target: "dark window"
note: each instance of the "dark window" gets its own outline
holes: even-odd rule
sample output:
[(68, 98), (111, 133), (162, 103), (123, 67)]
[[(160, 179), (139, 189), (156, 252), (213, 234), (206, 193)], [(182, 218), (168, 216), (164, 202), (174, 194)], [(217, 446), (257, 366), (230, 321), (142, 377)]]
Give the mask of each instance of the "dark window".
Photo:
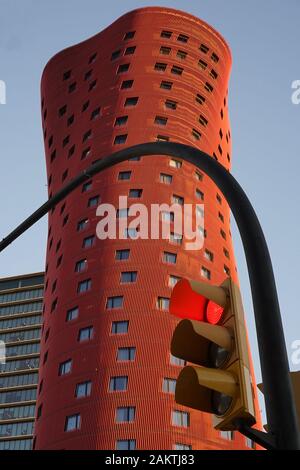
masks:
[(206, 45), (202, 44), (201, 43), (199, 50), (200, 48), (200, 51), (206, 54), (207, 53), (209, 49)]
[(178, 75), (182, 75), (183, 71), (183, 69), (184, 68), (180, 67), (173, 65), (171, 69), (171, 73)]
[(106, 308), (109, 309), (118, 308), (122, 308), (123, 304), (123, 296), (115, 296), (113, 297), (108, 297), (107, 299)]
[(84, 78), (85, 81), (89, 80), (90, 76), (91, 78), (92, 73), (92, 69), (91, 69), (85, 73)]
[(63, 76), (63, 80), (68, 80), (71, 76), (71, 70), (67, 70), (69, 71), (64, 72)]
[(88, 207), (94, 207), (98, 205), (99, 200), (99, 196), (94, 196), (90, 198), (89, 197), (88, 203)]
[(129, 249), (124, 249), (120, 250), (116, 250), (115, 257), (116, 260), (125, 260), (129, 259), (130, 251)]
[(68, 144), (70, 139), (70, 135), (66, 136), (63, 140), (62, 145), (64, 147)]
[(213, 87), (207, 82), (206, 82), (204, 87), (208, 92), (212, 92), (213, 91)]
[(181, 59), (186, 59), (187, 55), (187, 52), (180, 50), (178, 50), (176, 55)]
[(87, 101), (83, 104), (82, 111), (83, 112), (89, 107), (89, 103), (91, 102)]
[(93, 131), (89, 130), (88, 131), (84, 133), (82, 140), (83, 143), (87, 141), (87, 140), (91, 138), (92, 132)]
[(202, 115), (200, 115), (199, 119), (199, 123), (203, 125), (203, 126), (207, 126), (208, 122), (208, 120)]
[(123, 81), (121, 85), (121, 89), (127, 89), (132, 88), (134, 81), (132, 80), (127, 80)]
[(91, 120), (93, 120), (97, 118), (100, 114), (100, 107), (97, 107), (96, 110), (95, 108), (91, 114)]
[(160, 88), (163, 89), (170, 90), (172, 87), (173, 83), (168, 81), (162, 81), (160, 85)]
[(92, 186), (92, 181), (87, 181), (89, 182), (84, 183), (82, 187), (82, 192), (86, 192), (90, 190), (91, 190)]
[(63, 225), (64, 227), (67, 223), (69, 218), (69, 214), (68, 214), (64, 217), (63, 221)]
[(109, 390), (112, 391), (123, 391), (127, 390), (128, 382), (128, 377), (126, 376), (114, 376), (116, 377), (111, 377), (109, 386)]
[(127, 134), (122, 134), (124, 135), (119, 135), (115, 137), (114, 142), (114, 144), (124, 144), (126, 142), (127, 138)]
[(177, 38), (178, 41), (185, 43), (187, 43), (189, 38), (188, 36), (183, 34), (179, 34), (179, 36)]
[(160, 49), (160, 54), (167, 55), (169, 55), (171, 52), (171, 48), (169, 47), (161, 46)]
[(167, 124), (168, 118), (159, 116), (156, 116), (154, 122), (154, 123), (159, 125), (164, 126)]
[(200, 103), (198, 104), (203, 104), (205, 101), (205, 97), (201, 96), (203, 95), (197, 94), (196, 97), (196, 102)]
[(222, 139), (223, 137), (223, 133), (221, 128), (219, 131), (220, 138)]
[(51, 164), (53, 162), (56, 157), (56, 150), (54, 150), (51, 154), (50, 158)]
[(201, 200), (204, 200), (204, 194), (201, 190), (197, 189), (196, 190), (196, 197)]
[(93, 63), (94, 62), (95, 62), (97, 55), (97, 53), (95, 53), (91, 55), (89, 59), (89, 64)]
[(218, 75), (216, 71), (212, 69), (210, 72), (210, 76), (214, 79), (217, 79)]
[(86, 327), (79, 330), (78, 339), (79, 342), (91, 340), (93, 336), (93, 327), (91, 326), (87, 327)]
[(69, 158), (74, 154), (75, 150), (75, 145), (74, 145), (71, 147), (70, 148), (68, 152), (68, 158)]
[(48, 141), (48, 147), (50, 148), (52, 146), (53, 142), (53, 136), (51, 136)]
[(121, 116), (116, 118), (115, 123), (114, 125), (117, 126), (121, 126), (126, 124), (128, 119), (128, 118), (127, 114), (126, 116)]
[(213, 61), (217, 63), (219, 61), (219, 57), (214, 53), (212, 53), (211, 58)]
[(88, 157), (91, 151), (91, 149), (92, 148), (88, 147), (87, 148), (83, 150), (81, 156), (81, 160), (83, 160)]
[(192, 136), (197, 140), (199, 140), (201, 137), (201, 133), (195, 129), (193, 129), (192, 132)]
[(131, 171), (122, 171), (120, 172), (119, 172), (118, 176), (118, 180), (129, 180), (131, 176)]
[(172, 33), (171, 31), (164, 30), (162, 31), (160, 36), (163, 38), (169, 39), (170, 37), (171, 39)]
[(165, 71), (167, 67), (167, 64), (158, 62), (156, 62), (154, 68), (157, 71)]
[(78, 283), (77, 293), (82, 293), (90, 290), (91, 288), (91, 283), (92, 285), (91, 279), (86, 279), (88, 280), (84, 280)]
[(83, 243), (83, 248), (89, 248), (93, 246), (95, 242), (95, 236), (94, 235), (84, 238)]
[(63, 174), (62, 175), (62, 182), (67, 178), (68, 174), (68, 170), (65, 170)]
[(143, 190), (141, 189), (130, 189), (129, 192), (129, 198), (141, 198)]
[(74, 120), (74, 114), (70, 116), (69, 117), (67, 120), (67, 126), (69, 126), (73, 124)]
[(71, 93), (76, 90), (76, 82), (73, 82), (73, 83), (69, 85), (69, 93)]
[(71, 321), (77, 319), (79, 314), (79, 309), (77, 306), (72, 308), (67, 311), (66, 320), (67, 321)]
[(89, 91), (93, 90), (96, 86), (97, 82), (97, 80), (95, 80), (91, 82), (89, 86)]
[(75, 397), (80, 398), (90, 396), (91, 392), (92, 382), (90, 381), (86, 381), (81, 383), (76, 384), (75, 395)]
[(129, 31), (131, 32), (126, 32), (123, 39), (125, 40), (132, 39), (135, 35), (135, 31)]
[(58, 113), (61, 118), (66, 112), (67, 110), (67, 105), (65, 105), (60, 108)]
[(138, 97), (130, 97), (126, 99), (125, 104), (124, 106), (126, 107), (135, 106), (138, 102)]
[(198, 65), (199, 65), (201, 69), (205, 70), (207, 67), (207, 63), (201, 59), (200, 59), (198, 63)]
[(112, 322), (112, 326), (111, 333), (114, 334), (124, 334), (128, 333), (129, 321), (125, 320), (127, 321), (116, 321)]
[(177, 107), (177, 102), (172, 100), (166, 100), (165, 103), (166, 108), (175, 110)]
[(137, 271), (130, 271), (126, 272), (122, 272), (121, 275), (121, 283), (131, 283), (136, 282), (137, 276)]
[(136, 50), (136, 46), (129, 46), (131, 47), (127, 47), (125, 51), (124, 55), (130, 55), (134, 54), (135, 50)]
[(221, 147), (222, 146), (218, 145), (218, 149), (220, 154), (222, 155), (223, 152)]
[(159, 135), (158, 134), (156, 140), (159, 141), (164, 141), (166, 142), (170, 140), (171, 139), (167, 136)]
[(121, 64), (118, 68), (117, 72), (118, 74), (127, 72), (129, 70), (130, 64), (128, 63), (126, 64)]
[(117, 59), (120, 55), (121, 53), (121, 49), (118, 50), (113, 52), (111, 56), (111, 60), (113, 60)]
[(117, 361), (134, 361), (135, 359), (136, 348), (134, 347), (126, 347), (122, 348), (118, 348), (117, 355)]

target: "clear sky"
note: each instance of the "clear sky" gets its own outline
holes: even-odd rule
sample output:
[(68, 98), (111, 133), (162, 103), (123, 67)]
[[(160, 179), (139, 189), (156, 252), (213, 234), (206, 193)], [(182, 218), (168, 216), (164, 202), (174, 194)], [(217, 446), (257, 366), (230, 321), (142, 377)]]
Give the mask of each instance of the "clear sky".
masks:
[[(232, 50), (233, 62), (229, 99), (233, 148), (233, 173), (246, 191), (256, 210), (266, 235), (272, 258), (279, 294), (289, 356), (292, 357), (292, 342), (300, 338), (300, 313), (298, 303), (300, 253), (299, 194), (300, 152), (299, 143), (300, 105), (291, 104), (292, 82), (300, 79), (299, 53), (300, 33), (300, 0), (251, 0), (246, 1), (236, 0), (161, 0), (159, 5), (182, 9), (203, 19), (217, 29), (227, 40)], [(127, 11), (143, 6), (158, 5), (153, 1), (112, 0), (108, 3), (98, 0), (0, 0), (0, 80), (5, 81), (7, 89), (7, 103), (0, 106), (0, 153), (1, 159), (0, 182), (0, 238), (4, 237), (20, 222), (46, 200), (46, 179), (42, 133), (41, 129), (39, 88), (42, 71), (47, 61), (58, 51), (94, 35)], [(45, 218), (0, 255), (0, 277), (44, 269), (47, 222)], [(237, 261), (257, 376), (260, 377), (251, 298), (243, 250), (235, 226), (233, 229)], [(294, 370), (300, 369), (300, 364), (290, 364)]]

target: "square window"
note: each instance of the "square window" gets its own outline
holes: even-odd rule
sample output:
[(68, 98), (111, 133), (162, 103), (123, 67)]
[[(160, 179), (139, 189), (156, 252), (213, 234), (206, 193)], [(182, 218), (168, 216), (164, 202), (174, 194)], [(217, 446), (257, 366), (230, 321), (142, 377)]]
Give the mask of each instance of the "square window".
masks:
[(175, 110), (177, 107), (177, 102), (172, 100), (166, 100), (165, 102), (165, 106), (167, 109), (171, 109)]
[(116, 422), (133, 422), (135, 418), (135, 407), (118, 407), (116, 411)]
[(204, 87), (206, 90), (207, 91), (211, 93), (213, 90), (213, 88), (207, 81), (204, 86)]
[(118, 176), (118, 180), (130, 180), (131, 176), (131, 171), (122, 171), (120, 172), (119, 172)]
[(128, 249), (123, 249), (119, 250), (116, 250), (115, 257), (116, 260), (128, 260), (130, 255), (130, 250)]
[(196, 140), (200, 140), (201, 136), (201, 134), (198, 130), (194, 129), (192, 129), (192, 135), (195, 139)]
[(205, 101), (205, 97), (201, 96), (203, 95), (197, 94), (196, 97), (196, 102), (200, 103), (198, 104), (203, 104)]
[(163, 392), (168, 393), (175, 394), (176, 383), (176, 379), (166, 378), (164, 378), (163, 381), (163, 386), (162, 388)]
[(84, 238), (83, 243), (83, 248), (88, 248), (92, 247), (95, 243), (96, 237), (94, 235)]
[(171, 139), (167, 136), (161, 135), (157, 135), (156, 141), (160, 141), (167, 142)]
[(196, 195), (197, 199), (204, 200), (204, 193), (200, 190), (197, 188), (196, 191)]
[(81, 419), (80, 414), (74, 414), (76, 415), (68, 416), (66, 417), (65, 426), (64, 431), (65, 429), (65, 432), (73, 431), (79, 429), (80, 429)]
[(177, 366), (182, 367), (186, 365), (186, 361), (182, 359), (176, 357), (171, 354), (170, 355), (170, 364), (173, 365)]
[(135, 360), (136, 348), (134, 347), (127, 347), (123, 348), (118, 348), (117, 355), (117, 361), (133, 361)]
[(200, 115), (199, 119), (199, 123), (203, 125), (205, 127), (207, 126), (208, 122), (208, 120), (202, 115)]
[(126, 124), (128, 119), (128, 118), (127, 114), (126, 116), (121, 116), (116, 118), (114, 126), (116, 127), (117, 126), (121, 126)]
[(159, 297), (158, 296), (156, 305), (157, 309), (162, 310), (169, 310), (170, 300), (169, 298), (163, 297)]
[(127, 139), (127, 134), (121, 134), (123, 135), (119, 135), (115, 137), (114, 142), (115, 145), (120, 145), (125, 143)]
[(160, 71), (162, 72), (166, 70), (167, 66), (167, 64), (166, 63), (156, 62), (154, 68), (156, 71)]
[(202, 266), (201, 269), (201, 276), (209, 280), (211, 279), (211, 272), (206, 268)]
[(87, 261), (86, 259), (82, 259), (84, 260), (77, 261), (75, 265), (75, 272), (81, 272), (86, 270), (87, 268)]
[(179, 34), (179, 36), (177, 38), (178, 41), (185, 43), (187, 43), (189, 38), (188, 36), (183, 34)]
[(156, 124), (161, 126), (165, 126), (167, 124), (168, 118), (159, 116), (156, 116), (154, 122)]
[(121, 64), (118, 68), (117, 72), (118, 74), (127, 72), (129, 70), (130, 64), (128, 63), (124, 64)]
[(172, 198), (172, 203), (181, 205), (182, 207), (184, 204), (184, 198), (178, 195), (173, 195)]
[(164, 252), (163, 257), (163, 261), (166, 263), (172, 264), (176, 264), (177, 259), (177, 255), (176, 253)]
[(70, 359), (66, 361), (59, 364), (59, 375), (61, 376), (67, 374), (71, 372), (72, 364), (72, 360)]
[(130, 189), (129, 192), (129, 198), (141, 198), (143, 190), (141, 189)]
[(200, 51), (206, 54), (207, 53), (209, 49), (206, 45), (202, 44), (201, 43), (199, 50), (200, 48)]
[(122, 308), (123, 306), (123, 296), (115, 296), (111, 297), (108, 297), (107, 300), (106, 307), (107, 309)]
[(116, 443), (116, 450), (135, 450), (136, 448), (136, 442), (134, 439), (131, 439), (127, 440), (117, 440)]
[(219, 60), (219, 57), (214, 53), (212, 53), (211, 58), (216, 64)]
[(160, 88), (163, 89), (167, 90), (171, 90), (173, 83), (169, 81), (162, 81), (160, 85)]
[(131, 47), (127, 47), (124, 53), (124, 55), (131, 55), (135, 53), (136, 47), (137, 46), (129, 46)]
[(92, 284), (91, 279), (87, 279), (87, 280), (82, 281), (78, 283), (78, 285), (77, 292), (80, 293), (86, 292), (90, 290)]
[(160, 49), (160, 54), (165, 55), (169, 55), (171, 52), (171, 48), (169, 47), (161, 46)]
[(87, 327), (86, 327), (79, 330), (78, 339), (79, 342), (88, 341), (92, 339), (93, 337), (93, 327), (91, 326)]
[(112, 326), (111, 333), (114, 334), (126, 334), (128, 333), (129, 321), (127, 320), (125, 321), (116, 321), (112, 322)]
[(212, 252), (207, 249), (205, 249), (204, 254), (205, 259), (207, 259), (207, 260), (212, 262), (214, 258), (214, 256)]
[(211, 69), (210, 74), (210, 75), (213, 79), (217, 79), (218, 75), (216, 71), (213, 69)]
[(170, 159), (169, 164), (170, 167), (176, 168), (178, 169), (182, 167), (182, 162), (178, 160), (172, 159)]
[(207, 68), (207, 63), (201, 59), (200, 59), (198, 63), (199, 67), (204, 70)]
[(94, 207), (96, 207), (98, 205), (99, 201), (99, 196), (97, 195), (98, 196), (94, 196), (90, 198), (89, 198), (88, 202), (88, 206), (89, 208)]
[(171, 73), (175, 74), (176, 75), (182, 75), (183, 71), (183, 68), (178, 66), (173, 65), (171, 69)]
[(177, 57), (184, 60), (184, 58), (185, 60), (187, 56), (187, 52), (180, 50), (178, 50), (176, 56), (177, 54)]
[(168, 174), (161, 173), (160, 176), (160, 182), (166, 184), (171, 184), (172, 182), (172, 175), (168, 175)]
[(82, 191), (83, 193), (91, 190), (92, 188), (92, 181), (87, 181), (89, 182), (84, 183), (82, 187)]
[(71, 76), (71, 70), (67, 70), (69, 71), (64, 72), (63, 76), (63, 80), (68, 80)]
[(79, 314), (79, 310), (78, 306), (72, 308), (67, 311), (66, 320), (67, 321), (71, 321), (77, 319)]
[(173, 410), (172, 415), (172, 424), (176, 426), (185, 427), (189, 427), (190, 423), (190, 418), (189, 413), (177, 410)]
[(120, 55), (121, 53), (121, 49), (114, 51), (111, 56), (111, 59), (112, 61), (117, 59)]
[(130, 32), (126, 32), (123, 39), (124, 40), (132, 39), (135, 35), (135, 31), (128, 31)]
[(137, 276), (137, 271), (130, 271), (126, 272), (122, 272), (121, 275), (121, 283), (132, 283), (136, 282)]
[(177, 276), (173, 275), (171, 275), (169, 276), (168, 285), (169, 287), (173, 288), (181, 278)]
[(121, 89), (127, 89), (132, 88), (134, 81), (132, 80), (127, 80), (123, 81), (121, 85)]
[(75, 395), (76, 398), (81, 398), (85, 397), (90, 396), (91, 392), (92, 382), (90, 381), (86, 381), (81, 383), (76, 384)]
[(136, 106), (138, 102), (138, 97), (130, 97), (126, 99), (124, 106), (127, 107)]
[(160, 36), (163, 38), (167, 39), (171, 38), (172, 34), (172, 32), (170, 31), (164, 30), (162, 31)]
[(115, 376), (110, 378), (109, 390), (112, 391), (123, 391), (127, 390), (128, 382), (128, 377), (126, 376)]
[(88, 219), (82, 219), (82, 220), (78, 222), (77, 227), (77, 231), (81, 231), (85, 229), (88, 225), (89, 222)]

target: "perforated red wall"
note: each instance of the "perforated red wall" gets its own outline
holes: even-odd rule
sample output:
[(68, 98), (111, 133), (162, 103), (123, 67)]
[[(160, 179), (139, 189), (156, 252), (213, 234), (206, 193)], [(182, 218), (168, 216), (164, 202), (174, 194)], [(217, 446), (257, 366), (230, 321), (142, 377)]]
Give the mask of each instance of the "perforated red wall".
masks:
[[(170, 158), (149, 157), (123, 163), (94, 177), (89, 191), (76, 190), (49, 215), (49, 232), (47, 254), (45, 307), (38, 402), (39, 414), (35, 429), (35, 449), (115, 449), (117, 440), (134, 440), (137, 449), (172, 449), (177, 444), (191, 445), (193, 449), (245, 448), (245, 438), (237, 433), (233, 441), (227, 440), (212, 428), (210, 415), (188, 410), (174, 403), (174, 395), (163, 391), (163, 378), (176, 378), (181, 367), (170, 363), (170, 340), (176, 321), (168, 312), (157, 308), (157, 298), (170, 296), (169, 275), (203, 280), (208, 275), (211, 283), (221, 283), (228, 274), (237, 280), (230, 230), (228, 206), (215, 185), (204, 174), (202, 180), (197, 179), (194, 166), (183, 162), (181, 168), (170, 167)], [(230, 169), (231, 143), (227, 101), (227, 91), (231, 62), (230, 50), (222, 37), (210, 26), (191, 15), (174, 10), (154, 7), (136, 10), (123, 16), (102, 32), (82, 43), (64, 50), (51, 59), (44, 70), (41, 89), (43, 122), (49, 189), (49, 194), (53, 194), (95, 160), (126, 146), (162, 138), (193, 145), (217, 158), (226, 168)], [(99, 196), (99, 200), (118, 205), (118, 195), (128, 195), (130, 189), (142, 189), (142, 197), (129, 202), (154, 203), (170, 203), (174, 194), (183, 197), (186, 203), (202, 203), (196, 196), (197, 188), (204, 193), (206, 237), (203, 250), (187, 251), (180, 245), (164, 240), (96, 240), (92, 247), (83, 249), (83, 239), (95, 234), (98, 220), (95, 207), (88, 208), (90, 197)], [(135, 420), (128, 423), (116, 423), (116, 407), (135, 406)], [(128, 376), (127, 391), (109, 391), (109, 383), (112, 376)], [(184, 427), (172, 424), (172, 410), (188, 411), (191, 425)], [(135, 361), (117, 361), (117, 350), (121, 347), (136, 347)], [(92, 380), (91, 396), (83, 398), (74, 397), (76, 384)], [(65, 431), (66, 417), (80, 413), (80, 428), (73, 431)], [(112, 334), (112, 322), (129, 320), (128, 334)], [(123, 296), (123, 308), (106, 309), (107, 297)], [(83, 342), (78, 341), (79, 329), (93, 326), (93, 339)], [(136, 283), (121, 284), (120, 277), (124, 271), (137, 271)], [(58, 375), (59, 364), (72, 358), (72, 370), (64, 376)], [(128, 261), (115, 260), (115, 251), (130, 248)], [(91, 279), (91, 289), (83, 294), (77, 292), (79, 282)], [(177, 254), (176, 264), (164, 263), (163, 258), (164, 251)], [(80, 310), (77, 319), (66, 321), (67, 311), (75, 306)], [(87, 260), (85, 272), (76, 273), (74, 265), (81, 260)], [(130, 180), (118, 181), (119, 171), (131, 171)], [(167, 184), (160, 181), (160, 173), (172, 175), (172, 184)], [(124, 126), (116, 126), (116, 117), (129, 116)], [(80, 232), (77, 228), (78, 222), (88, 218), (88, 225)], [(136, 105), (125, 106), (127, 98), (138, 98)], [(123, 144), (114, 144), (116, 136), (127, 136)], [(166, 99), (175, 102), (176, 109), (169, 108)], [(168, 118), (166, 122), (155, 123), (156, 117)], [(131, 81), (131, 88), (124, 88), (124, 81)]]

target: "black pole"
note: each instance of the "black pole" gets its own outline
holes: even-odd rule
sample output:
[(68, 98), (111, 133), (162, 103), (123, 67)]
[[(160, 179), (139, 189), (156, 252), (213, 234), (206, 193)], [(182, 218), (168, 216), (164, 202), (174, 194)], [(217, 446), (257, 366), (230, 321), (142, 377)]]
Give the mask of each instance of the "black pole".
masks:
[(244, 191), (235, 179), (226, 169), (207, 154), (195, 148), (183, 144), (167, 142), (156, 142), (137, 145), (117, 152), (94, 163), (57, 193), (5, 238), (0, 243), (0, 252), (4, 249), (70, 193), (95, 174), (132, 157), (161, 155), (177, 157), (193, 164), (206, 173), (222, 191), (232, 211), (239, 229), (246, 256), (253, 301), (266, 407), (269, 434), (274, 437), (276, 449), (300, 449), (300, 442), (297, 417), (294, 400), (280, 311), (272, 265), (268, 249), (262, 229), (254, 210)]

